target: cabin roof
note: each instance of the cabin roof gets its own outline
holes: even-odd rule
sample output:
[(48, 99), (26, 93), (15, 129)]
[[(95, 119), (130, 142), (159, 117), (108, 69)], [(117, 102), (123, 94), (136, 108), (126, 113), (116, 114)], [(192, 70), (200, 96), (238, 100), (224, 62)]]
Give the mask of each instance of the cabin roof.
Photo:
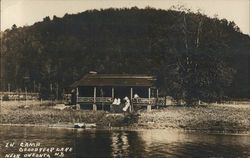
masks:
[(71, 86), (73, 88), (81, 86), (128, 86), (147, 87), (151, 87), (154, 85), (154, 81), (156, 80), (154, 76), (144, 75), (126, 74), (88, 74), (84, 76), (78, 81), (74, 82)]

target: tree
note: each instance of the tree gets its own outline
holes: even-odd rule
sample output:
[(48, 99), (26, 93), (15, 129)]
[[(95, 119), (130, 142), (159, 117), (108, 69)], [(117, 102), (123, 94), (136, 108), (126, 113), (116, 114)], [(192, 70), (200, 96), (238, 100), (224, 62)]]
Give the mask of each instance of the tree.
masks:
[[(112, 8), (107, 9), (86, 11), (75, 15), (66, 15), (62, 18), (54, 16), (52, 20), (46, 16), (43, 21), (27, 27), (14, 27), (4, 32), (2, 39), (4, 48), (2, 53), (6, 54), (5, 59), (5, 69), (4, 78), (13, 85), (14, 89), (18, 89), (26, 87), (30, 90), (34, 90), (34, 84), (39, 85), (42, 93), (45, 98), (50, 92), (50, 84), (54, 87), (58, 85), (60, 91), (71, 84), (85, 74), (92, 70), (98, 71), (98, 73), (108, 73), (153, 74), (157, 76), (158, 80), (158, 86), (162, 95), (169, 95), (179, 99), (184, 99), (190, 102), (200, 99), (210, 101), (219, 99), (225, 96), (236, 97), (247, 96), (247, 90), (243, 87), (248, 87), (246, 66), (248, 63), (248, 53), (250, 50), (250, 37), (241, 33), (235, 24), (224, 19), (210, 18), (199, 13), (194, 13), (186, 9), (179, 11), (167, 10), (159, 10), (149, 7), (145, 9), (133, 8), (116, 9)], [(29, 76), (30, 82), (26, 86), (24, 78)]]

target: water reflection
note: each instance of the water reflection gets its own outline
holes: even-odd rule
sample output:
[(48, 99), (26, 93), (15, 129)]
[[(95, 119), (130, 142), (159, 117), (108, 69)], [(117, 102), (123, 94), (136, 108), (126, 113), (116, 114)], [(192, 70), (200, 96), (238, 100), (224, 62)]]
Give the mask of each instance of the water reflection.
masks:
[[(73, 152), (64, 156), (66, 157), (80, 158), (85, 157), (246, 157), (250, 156), (250, 135), (233, 135), (209, 134), (194, 132), (186, 132), (175, 130), (156, 130), (134, 131), (119, 131), (97, 130), (60, 129), (40, 127), (20, 127), (0, 126), (0, 157), (4, 157), (5, 153), (11, 152), (4, 147), (5, 143), (12, 142), (19, 143), (23, 141), (34, 142), (40, 142), (43, 146), (52, 147), (50, 146), (60, 147), (64, 147), (68, 146), (73, 147)], [(12, 152), (18, 150), (18, 148), (13, 148)]]
[(127, 134), (126, 132), (113, 132), (111, 135), (112, 145), (111, 143), (112, 151), (112, 156), (115, 157), (128, 156), (128, 150), (129, 146)]

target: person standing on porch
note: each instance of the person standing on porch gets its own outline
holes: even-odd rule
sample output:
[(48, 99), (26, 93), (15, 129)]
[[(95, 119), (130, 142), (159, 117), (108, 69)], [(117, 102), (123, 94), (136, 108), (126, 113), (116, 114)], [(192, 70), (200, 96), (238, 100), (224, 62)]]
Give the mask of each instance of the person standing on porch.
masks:
[(121, 99), (119, 97), (117, 100), (117, 104), (115, 105), (120, 105), (121, 103)]
[(115, 98), (112, 104), (113, 105), (117, 105), (117, 100), (118, 102), (117, 98)]
[(125, 105), (123, 109), (124, 112), (128, 110), (126, 109), (128, 109), (130, 105), (130, 101), (128, 97), (127, 96), (123, 99), (125, 100)]

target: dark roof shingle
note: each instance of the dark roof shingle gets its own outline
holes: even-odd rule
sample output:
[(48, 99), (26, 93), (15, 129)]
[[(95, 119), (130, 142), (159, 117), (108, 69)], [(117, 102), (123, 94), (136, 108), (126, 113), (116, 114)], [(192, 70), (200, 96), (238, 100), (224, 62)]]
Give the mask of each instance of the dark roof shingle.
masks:
[(136, 75), (128, 74), (130, 75), (124, 74), (88, 74), (84, 76), (78, 81), (77, 81), (71, 85), (71, 87), (86, 86), (141, 86), (152, 87), (154, 84), (155, 78), (154, 76), (142, 75)]

